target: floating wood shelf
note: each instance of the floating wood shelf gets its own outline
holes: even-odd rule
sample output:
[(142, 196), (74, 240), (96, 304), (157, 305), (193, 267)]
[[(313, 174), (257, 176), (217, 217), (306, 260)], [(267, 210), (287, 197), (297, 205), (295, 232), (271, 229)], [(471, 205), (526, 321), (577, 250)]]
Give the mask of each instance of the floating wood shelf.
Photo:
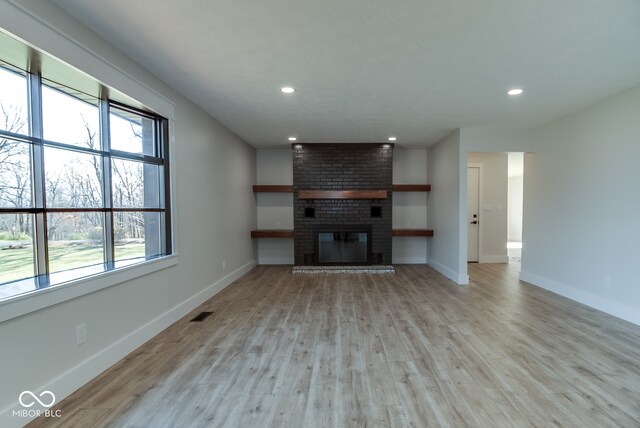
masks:
[(431, 185), (427, 184), (394, 184), (392, 187), (394, 192), (429, 192), (431, 189)]
[(385, 190), (300, 190), (298, 193), (298, 199), (387, 199), (389, 193)]
[[(258, 193), (289, 193), (293, 192), (293, 185), (253, 185), (253, 192)], [(429, 192), (431, 189), (431, 185), (427, 184), (394, 184), (392, 187), (393, 191), (398, 192)], [(333, 197), (329, 198), (313, 198), (316, 199), (347, 199), (347, 198), (337, 198)], [(368, 191), (339, 191), (342, 192), (371, 192), (367, 190)], [(339, 192), (337, 191), (312, 191), (314, 192)], [(303, 190), (300, 192), (311, 192), (311, 191)], [(357, 199), (359, 198), (347, 197), (350, 199)], [(369, 197), (362, 197), (362, 199), (369, 199)], [(374, 199), (380, 199), (379, 197)]]
[(283, 193), (289, 193), (293, 192), (293, 185), (253, 185), (253, 192), (262, 192)]
[[(290, 229), (261, 229), (257, 230), (251, 230), (251, 238), (293, 238), (294, 234), (294, 231)], [(434, 231), (429, 229), (392, 229), (392, 236), (401, 237), (431, 237), (434, 235)]]
[(434, 235), (434, 231), (429, 229), (392, 229), (392, 236), (401, 237), (431, 237)]
[(294, 234), (294, 231), (290, 229), (261, 229), (257, 230), (251, 230), (251, 238), (293, 238)]

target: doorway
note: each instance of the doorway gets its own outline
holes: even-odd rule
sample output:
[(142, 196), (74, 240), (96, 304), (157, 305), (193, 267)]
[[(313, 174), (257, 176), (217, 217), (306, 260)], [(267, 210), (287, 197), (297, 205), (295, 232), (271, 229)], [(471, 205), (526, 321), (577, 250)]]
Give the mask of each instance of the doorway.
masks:
[(479, 260), (479, 244), (480, 240), (479, 235), (480, 230), (479, 226), (480, 186), (480, 166), (468, 166), (467, 171), (467, 205), (468, 211), (467, 220), (468, 224), (467, 227), (468, 241), (467, 250), (467, 261), (471, 263), (477, 263)]
[(460, 213), (460, 231), (464, 240), (464, 226), (467, 234), (467, 250), (463, 249), (462, 258), (467, 252), (467, 275), (471, 277), (490, 267), (483, 267), (483, 264), (496, 263), (507, 264), (510, 275), (519, 275), (523, 249), (523, 230), (525, 226), (523, 215), (524, 187), (524, 152), (467, 152), (467, 187), (466, 191), (467, 205), (466, 210)]
[(466, 214), (467, 242), (467, 262), (488, 263), (508, 263), (507, 236), (508, 221), (507, 217), (508, 205), (508, 153), (480, 152), (467, 154), (467, 210)]

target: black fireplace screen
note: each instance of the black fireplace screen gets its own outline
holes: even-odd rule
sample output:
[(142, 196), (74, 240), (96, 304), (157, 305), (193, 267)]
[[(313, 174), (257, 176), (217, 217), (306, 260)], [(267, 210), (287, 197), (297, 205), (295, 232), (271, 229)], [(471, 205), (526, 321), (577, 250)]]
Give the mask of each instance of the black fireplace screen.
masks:
[(332, 263), (355, 263), (359, 264), (368, 262), (368, 233), (362, 232), (339, 231), (337, 232), (318, 232), (318, 251), (319, 263), (323, 264)]

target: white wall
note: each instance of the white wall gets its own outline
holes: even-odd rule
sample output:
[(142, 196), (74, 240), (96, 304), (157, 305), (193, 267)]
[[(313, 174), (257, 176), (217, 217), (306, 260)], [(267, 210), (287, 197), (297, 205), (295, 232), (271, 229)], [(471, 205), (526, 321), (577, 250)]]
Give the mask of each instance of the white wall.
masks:
[(515, 242), (522, 242), (522, 230), (523, 208), (523, 197), (524, 175), (518, 175), (508, 177), (508, 206), (507, 235), (508, 241)]
[[(293, 193), (257, 193), (255, 197), (257, 202), (257, 228), (262, 229), (293, 229)], [(261, 149), (256, 151), (257, 184), (270, 185), (293, 185), (293, 153), (291, 149), (286, 149)], [(294, 264), (294, 252), (293, 239), (261, 238), (257, 240), (258, 255), (257, 259), (259, 264)]]
[(508, 196), (507, 233), (508, 241), (517, 242), (522, 242), (523, 201), (524, 181), (524, 153), (512, 152), (508, 154)]
[[(466, 226), (466, 182), (464, 187), (464, 193), (461, 192), (461, 170), (464, 169), (464, 177), (466, 181), (466, 153), (463, 162), (460, 151), (460, 131), (456, 130), (446, 138), (428, 149), (428, 182), (433, 186), (429, 196), (428, 211), (429, 228), (434, 229), (434, 237), (428, 240), (427, 244), (429, 257), (428, 264), (432, 267), (458, 284), (468, 284), (468, 277), (466, 273), (466, 228), (464, 236), (461, 235), (461, 199), (463, 194), (465, 200), (464, 222)], [(460, 250), (462, 237), (465, 242), (465, 255), (461, 256)]]
[(518, 175), (520, 176), (508, 177), (508, 218), (507, 233), (508, 241), (518, 242), (522, 242), (522, 235), (523, 201), (524, 175)]
[[(20, 426), (28, 421), (10, 416), (18, 407), (17, 398), (22, 390), (52, 390), (60, 400), (224, 287), (232, 280), (253, 266), (253, 250), (248, 231), (256, 225), (255, 200), (250, 187), (255, 181), (255, 161), (254, 150), (198, 108), (46, 1), (16, 2), (20, 7), (3, 0), (0, 4), (0, 26), (137, 99), (171, 118), (171, 128), (174, 135), (172, 153), (175, 244), (179, 260), (177, 265), (0, 323), (2, 386), (0, 390), (0, 427)], [(74, 326), (87, 323), (87, 343), (75, 347)], [(48, 298), (62, 291), (56, 290), (38, 296)], [(227, 269), (221, 268), (224, 259)], [(0, 310), (9, 310), (6, 304)]]
[(468, 164), (479, 165), (481, 173), (480, 180), (479, 237), (479, 263), (504, 263), (508, 262), (507, 250), (506, 246), (507, 242), (508, 180), (508, 155), (504, 153), (468, 153)]
[(638, 162), (640, 155), (640, 86), (553, 123), (536, 131), (536, 153), (525, 155), (525, 186), (522, 279), (640, 325), (640, 290), (637, 270), (640, 236), (638, 184), (640, 180)]
[(530, 152), (534, 150), (535, 146), (534, 129), (526, 128), (505, 128), (483, 127), (469, 127), (460, 129), (461, 137), (461, 145), (462, 151), (466, 153), (475, 152)]
[[(429, 192), (393, 192), (393, 228), (427, 228), (427, 207), (429, 196)], [(427, 149), (401, 149), (395, 146), (393, 157), (393, 184), (427, 184)], [(416, 237), (394, 237), (392, 243), (393, 264), (427, 264), (427, 240), (432, 238)]]

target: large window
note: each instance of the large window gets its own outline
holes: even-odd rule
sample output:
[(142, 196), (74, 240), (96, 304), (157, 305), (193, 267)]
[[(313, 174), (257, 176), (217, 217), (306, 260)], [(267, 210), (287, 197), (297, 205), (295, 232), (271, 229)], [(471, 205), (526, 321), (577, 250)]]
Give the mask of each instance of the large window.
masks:
[(96, 97), (41, 77), (39, 73), (28, 72), (0, 63), (0, 300), (16, 294), (169, 254), (171, 250), (169, 219), (167, 120), (155, 114), (112, 101), (105, 97)]

